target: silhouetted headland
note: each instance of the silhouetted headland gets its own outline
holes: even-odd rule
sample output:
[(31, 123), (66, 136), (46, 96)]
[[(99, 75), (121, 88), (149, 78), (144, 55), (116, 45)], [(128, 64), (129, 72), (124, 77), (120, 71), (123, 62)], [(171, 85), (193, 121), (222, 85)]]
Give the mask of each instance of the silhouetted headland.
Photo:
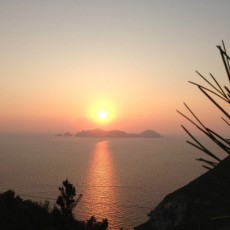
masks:
[(191, 230), (206, 229), (211, 230), (230, 229), (230, 200), (229, 196), (230, 192), (230, 156), (229, 156), (223, 160), (214, 168), (208, 171), (196, 179), (184, 186), (169, 194), (148, 214), (149, 220), (135, 228), (137, 230), (143, 230), (147, 229), (158, 230)]
[[(93, 129), (91, 130), (83, 130), (75, 134), (76, 137), (85, 137), (102, 138), (106, 138), (104, 137), (113, 138), (158, 138), (162, 137), (160, 134), (153, 130), (146, 130), (140, 133), (128, 133), (124, 131), (120, 130), (113, 130), (107, 131), (100, 129)], [(56, 135), (58, 136), (72, 136), (74, 135), (68, 132), (66, 133), (62, 134), (60, 133)]]

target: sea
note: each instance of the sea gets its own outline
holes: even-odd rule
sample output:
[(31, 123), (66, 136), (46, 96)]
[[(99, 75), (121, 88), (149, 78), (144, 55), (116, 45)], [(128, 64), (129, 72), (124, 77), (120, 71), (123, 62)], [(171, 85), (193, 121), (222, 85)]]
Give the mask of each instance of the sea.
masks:
[(148, 213), (156, 207), (166, 195), (185, 185), (202, 174), (206, 172), (201, 163), (195, 160), (205, 154), (186, 143), (187, 136), (166, 136), (162, 138), (88, 138), (56, 136), (51, 134), (47, 135), (0, 135), (0, 193), (9, 189), (13, 190), (24, 199), (30, 199), (39, 202), (49, 201), (52, 208), (59, 194), (58, 188), (66, 178), (76, 187), (77, 197), (80, 193), (83, 195), (76, 207), (74, 211), (76, 219), (82, 220), (86, 220), (94, 215), (99, 222), (106, 217), (109, 222), (109, 229), (131, 229), (148, 220)]

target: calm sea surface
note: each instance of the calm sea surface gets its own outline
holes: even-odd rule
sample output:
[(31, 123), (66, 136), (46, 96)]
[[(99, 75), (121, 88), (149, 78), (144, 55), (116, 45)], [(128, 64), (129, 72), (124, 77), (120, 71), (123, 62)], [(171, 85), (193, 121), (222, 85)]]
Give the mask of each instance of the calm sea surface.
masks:
[(200, 157), (202, 154), (189, 145), (185, 143), (186, 137), (167, 137), (156, 139), (129, 138), (125, 139), (120, 138), (108, 139), (81, 138), (71, 137), (41, 136), (14, 136), (0, 136), (0, 192), (10, 189), (15, 190), (17, 194), (26, 199), (39, 200), (48, 200), (53, 204), (58, 195), (58, 188), (64, 179), (68, 178), (70, 182), (74, 184), (78, 194), (83, 194), (81, 201), (77, 206), (75, 212), (77, 219), (86, 219), (94, 215), (99, 221), (103, 218), (108, 218), (110, 229), (118, 229), (122, 227), (125, 229), (130, 229), (142, 223), (148, 219), (147, 214), (163, 199), (165, 195), (186, 184), (200, 175), (205, 172), (200, 163), (193, 159)]

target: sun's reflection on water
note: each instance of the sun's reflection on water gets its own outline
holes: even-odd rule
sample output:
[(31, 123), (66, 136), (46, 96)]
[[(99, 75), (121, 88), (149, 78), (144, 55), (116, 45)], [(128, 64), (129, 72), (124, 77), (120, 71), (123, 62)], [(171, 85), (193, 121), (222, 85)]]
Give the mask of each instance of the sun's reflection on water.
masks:
[(100, 141), (96, 143), (94, 152), (93, 153), (91, 162), (90, 162), (86, 180), (86, 186), (85, 190), (83, 194), (83, 207), (86, 217), (88, 218), (91, 216), (95, 215), (98, 220), (100, 220), (103, 218), (107, 218), (109, 221), (109, 226), (114, 225), (113, 220), (115, 218), (114, 214), (119, 213), (117, 207), (117, 199), (116, 195), (115, 186), (117, 184), (114, 171), (111, 153), (108, 145), (108, 141)]

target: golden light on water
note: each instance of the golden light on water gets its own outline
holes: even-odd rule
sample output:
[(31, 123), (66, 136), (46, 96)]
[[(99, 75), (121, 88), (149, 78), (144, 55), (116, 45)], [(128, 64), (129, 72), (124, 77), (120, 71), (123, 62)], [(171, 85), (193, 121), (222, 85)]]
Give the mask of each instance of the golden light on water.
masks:
[(114, 219), (113, 212), (117, 209), (116, 204), (117, 203), (116, 192), (114, 188), (117, 182), (116, 182), (112, 159), (111, 157), (111, 153), (108, 146), (108, 141), (100, 141), (96, 143), (91, 162), (90, 163), (86, 182), (87, 186), (83, 196), (84, 201), (83, 202), (83, 208), (85, 211), (86, 219), (94, 215), (99, 220), (106, 217), (109, 221)]

